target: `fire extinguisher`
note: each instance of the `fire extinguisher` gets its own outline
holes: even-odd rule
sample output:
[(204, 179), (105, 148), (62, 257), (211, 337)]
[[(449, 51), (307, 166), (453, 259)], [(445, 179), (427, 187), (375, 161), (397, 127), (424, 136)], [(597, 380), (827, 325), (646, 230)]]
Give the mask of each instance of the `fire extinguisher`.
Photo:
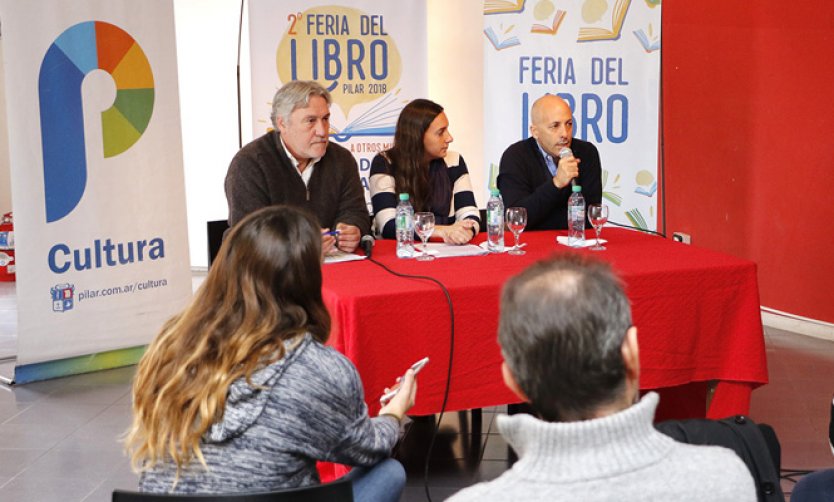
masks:
[(12, 213), (10, 212), (3, 215), (0, 219), (0, 282), (10, 282), (15, 281), (15, 271), (14, 234)]

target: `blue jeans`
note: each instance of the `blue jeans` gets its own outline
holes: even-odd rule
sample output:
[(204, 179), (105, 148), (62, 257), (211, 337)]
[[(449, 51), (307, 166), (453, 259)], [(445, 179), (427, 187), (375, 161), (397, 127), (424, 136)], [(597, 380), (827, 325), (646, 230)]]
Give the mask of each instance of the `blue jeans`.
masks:
[(812, 473), (805, 476), (794, 486), (791, 495), (791, 502), (816, 502), (829, 501), (834, 499), (834, 470), (829, 469)]
[(355, 467), (345, 477), (352, 481), (352, 486), (354, 502), (398, 502), (405, 486), (406, 478), (404, 467), (397, 461), (391, 457), (369, 467)]

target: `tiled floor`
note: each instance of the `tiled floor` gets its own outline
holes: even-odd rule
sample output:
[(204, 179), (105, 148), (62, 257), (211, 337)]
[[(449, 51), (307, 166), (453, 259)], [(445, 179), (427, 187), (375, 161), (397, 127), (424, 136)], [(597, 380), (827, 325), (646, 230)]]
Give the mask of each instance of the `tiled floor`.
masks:
[[(9, 388), (0, 385), (0, 500), (8, 502), (25, 501), (108, 501), (113, 488), (135, 489), (137, 480), (121, 450), (118, 438), (128, 425), (130, 414), (129, 388), (134, 366)], [(834, 343), (769, 329), (766, 333), (771, 383), (754, 392), (751, 415), (756, 421), (773, 424), (782, 443), (783, 467), (795, 469), (834, 467), (834, 459), (826, 443), (830, 400), (834, 387)], [(482, 442), (473, 444), (461, 430), (457, 412), (444, 417), (431, 461), (429, 484), (433, 500), (442, 500), (462, 487), (500, 475), (507, 467), (507, 446), (494, 429), (493, 418), (499, 409), (491, 409), (484, 412)], [(408, 468), (409, 480), (403, 501), (427, 501), (423, 481), (423, 460), (429, 437), (430, 424), (416, 422), (397, 454)], [(786, 491), (790, 491), (791, 483), (783, 482)]]

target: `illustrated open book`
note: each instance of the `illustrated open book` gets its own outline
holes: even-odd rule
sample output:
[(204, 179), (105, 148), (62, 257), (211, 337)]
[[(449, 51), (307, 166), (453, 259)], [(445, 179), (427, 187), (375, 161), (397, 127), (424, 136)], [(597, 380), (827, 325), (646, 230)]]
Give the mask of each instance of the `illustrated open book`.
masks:
[(554, 35), (557, 33), (560, 26), (566, 15), (566, 11), (560, 9), (556, 11), (552, 21), (551, 26), (544, 25), (540, 24), (533, 24), (530, 32), (540, 34)]
[(484, 14), (488, 15), (490, 14), (513, 13), (523, 12), (526, 0), (484, 0)]
[(580, 27), (577, 41), (615, 40), (619, 38), (625, 17), (632, 0), (616, 0), (612, 10), (612, 18), (611, 29), (595, 27)]
[(519, 39), (515, 36), (508, 38), (503, 41), (499, 41), (497, 36), (494, 31), (492, 27), (489, 27), (484, 30), (485, 35), (492, 44), (497, 51), (499, 51), (513, 46), (520, 45)]
[(648, 34), (645, 30), (641, 29), (633, 31), (634, 34), (644, 48), (645, 52), (649, 53), (660, 49), (660, 41), (659, 37), (653, 34), (651, 23), (648, 27)]

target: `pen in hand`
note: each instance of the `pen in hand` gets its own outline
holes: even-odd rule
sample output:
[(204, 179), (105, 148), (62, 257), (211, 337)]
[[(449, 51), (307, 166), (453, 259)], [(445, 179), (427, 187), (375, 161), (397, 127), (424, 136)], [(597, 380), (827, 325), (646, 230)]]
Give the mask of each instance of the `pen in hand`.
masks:
[(330, 231), (322, 232), (321, 236), (329, 236), (338, 237), (340, 233), (340, 231), (338, 230), (334, 230)]

